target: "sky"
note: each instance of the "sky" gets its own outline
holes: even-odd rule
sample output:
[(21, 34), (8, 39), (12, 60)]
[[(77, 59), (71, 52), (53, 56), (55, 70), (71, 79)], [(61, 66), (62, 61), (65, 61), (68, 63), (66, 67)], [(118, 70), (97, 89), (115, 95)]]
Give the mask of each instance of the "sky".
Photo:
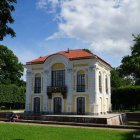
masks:
[(69, 49), (74, 49), (85, 48), (90, 49), (93, 53), (97, 55), (112, 65), (112, 67), (118, 67), (121, 63), (122, 57), (130, 54), (130, 47), (134, 44), (132, 34), (136, 34), (140, 33), (140, 0), (17, 0), (17, 4), (15, 6), (15, 10), (12, 14), (15, 20), (14, 24), (10, 25), (16, 32), (16, 37), (12, 39), (9, 35), (2, 41), (0, 43), (6, 46), (11, 49), (23, 64), (38, 57), (47, 55), (52, 53)]

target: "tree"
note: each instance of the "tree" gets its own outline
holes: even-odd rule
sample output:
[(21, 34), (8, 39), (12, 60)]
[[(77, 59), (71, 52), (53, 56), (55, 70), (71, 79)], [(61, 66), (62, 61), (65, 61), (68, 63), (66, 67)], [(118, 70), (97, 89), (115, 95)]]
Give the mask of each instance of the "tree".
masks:
[(125, 78), (121, 77), (121, 76), (117, 68), (115, 70), (115, 68), (111, 70), (111, 87), (115, 88), (122, 87), (129, 85), (132, 85), (133, 83), (131, 79), (132, 78)]
[(13, 84), (20, 85), (22, 83), (22, 79), (21, 81), (20, 79), (23, 74), (23, 68), (22, 64), (18, 61), (18, 59), (11, 50), (9, 50), (6, 46), (0, 45), (0, 84)]
[(134, 79), (135, 83), (135, 85), (140, 85), (140, 34), (136, 36), (134, 35), (133, 34), (134, 40), (133, 39), (134, 43), (134, 44), (131, 48), (131, 55), (126, 56), (122, 59), (121, 63), (122, 63), (119, 68), (119, 70), (122, 76), (125, 77), (132, 77)]
[(14, 21), (13, 16), (12, 18), (11, 12), (15, 10), (14, 5), (12, 5), (18, 1), (14, 0), (0, 0), (0, 40), (4, 40), (2, 39), (7, 35), (11, 35), (11, 37), (16, 37), (14, 36), (16, 35), (14, 31), (10, 26), (9, 28), (9, 24), (12, 24)]

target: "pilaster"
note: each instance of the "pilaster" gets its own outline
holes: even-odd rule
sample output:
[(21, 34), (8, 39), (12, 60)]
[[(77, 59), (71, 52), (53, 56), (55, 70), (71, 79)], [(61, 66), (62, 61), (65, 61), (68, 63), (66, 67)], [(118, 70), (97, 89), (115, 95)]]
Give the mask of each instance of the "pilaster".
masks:
[(72, 99), (73, 85), (73, 80), (72, 82), (73, 78), (72, 79), (73, 75), (73, 73), (72, 75), (73, 69), (71, 67), (67, 67), (69, 68), (66, 68), (66, 72), (65, 76), (67, 89), (67, 96), (66, 105), (67, 107), (65, 111), (67, 112), (70, 110), (67, 108), (70, 108), (72, 103)]
[(26, 82), (27, 80), (26, 89), (26, 100), (25, 111), (31, 111), (30, 108), (31, 104), (30, 101), (31, 95), (30, 95), (32, 92), (32, 72), (29, 70), (27, 70), (26, 75)]
[(98, 101), (99, 87), (99, 76), (98, 72), (99, 74), (99, 69), (97, 63), (94, 67), (94, 114), (98, 115), (99, 110), (98, 107), (99, 107), (98, 105)]

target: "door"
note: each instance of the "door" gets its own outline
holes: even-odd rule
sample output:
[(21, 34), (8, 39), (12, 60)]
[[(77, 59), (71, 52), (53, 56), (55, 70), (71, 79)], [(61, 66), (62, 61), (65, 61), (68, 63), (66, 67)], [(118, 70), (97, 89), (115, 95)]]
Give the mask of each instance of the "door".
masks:
[(40, 98), (39, 97), (35, 97), (34, 100), (34, 113), (40, 113)]
[(54, 100), (54, 113), (57, 114), (61, 114), (62, 110), (62, 101), (61, 97), (55, 97)]
[(85, 114), (85, 98), (83, 97), (78, 97), (77, 100), (77, 114), (81, 115)]

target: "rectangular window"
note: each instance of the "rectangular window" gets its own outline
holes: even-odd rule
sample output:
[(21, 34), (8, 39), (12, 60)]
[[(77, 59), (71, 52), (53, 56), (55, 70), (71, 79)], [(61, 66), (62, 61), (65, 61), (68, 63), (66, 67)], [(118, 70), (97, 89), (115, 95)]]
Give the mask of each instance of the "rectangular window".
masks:
[(105, 83), (106, 87), (106, 93), (108, 93), (108, 81), (106, 76), (105, 82), (106, 84)]
[(55, 87), (61, 87), (65, 86), (65, 70), (54, 70), (56, 71), (52, 71), (52, 86)]
[(85, 92), (85, 74), (77, 74), (77, 92)]
[(41, 77), (35, 77), (35, 82), (34, 93), (41, 93)]

